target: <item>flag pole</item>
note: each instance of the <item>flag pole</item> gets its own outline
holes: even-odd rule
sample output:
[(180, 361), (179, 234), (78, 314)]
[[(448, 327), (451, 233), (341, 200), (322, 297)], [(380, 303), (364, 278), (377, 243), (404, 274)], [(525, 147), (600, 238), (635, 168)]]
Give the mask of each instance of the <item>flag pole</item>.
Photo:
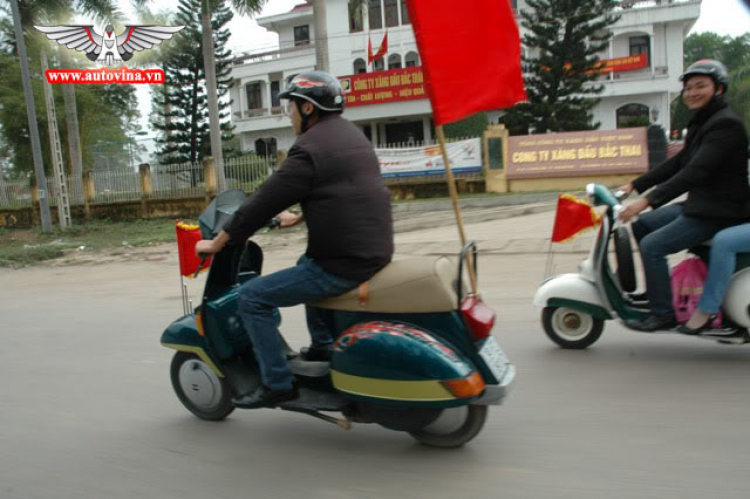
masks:
[[(462, 248), (466, 245), (467, 241), (455, 182), (450, 166), (450, 161), (447, 151), (443, 126), (440, 125), (436, 127), (436, 133), (440, 144), (448, 186), (456, 218)], [(478, 295), (476, 275), (474, 271), (473, 256), (473, 252), (467, 252), (467, 266), (473, 295)]]

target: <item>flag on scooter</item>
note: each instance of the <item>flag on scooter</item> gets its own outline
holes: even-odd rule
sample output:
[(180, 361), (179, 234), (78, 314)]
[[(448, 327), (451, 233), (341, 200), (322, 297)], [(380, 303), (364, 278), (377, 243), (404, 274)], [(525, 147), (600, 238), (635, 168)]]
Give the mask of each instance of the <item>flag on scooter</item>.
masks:
[[(175, 224), (178, 249), (180, 272), (182, 276), (193, 278), (199, 270), (201, 266), (201, 259), (196, 255), (195, 250), (196, 245), (202, 238), (199, 226), (176, 221)], [(210, 266), (211, 258), (208, 258), (200, 269), (201, 272), (207, 270)]]
[(584, 230), (598, 226), (601, 222), (601, 217), (597, 215), (593, 207), (587, 202), (568, 194), (559, 195), (552, 237), (551, 241), (557, 243), (570, 241), (575, 235)]

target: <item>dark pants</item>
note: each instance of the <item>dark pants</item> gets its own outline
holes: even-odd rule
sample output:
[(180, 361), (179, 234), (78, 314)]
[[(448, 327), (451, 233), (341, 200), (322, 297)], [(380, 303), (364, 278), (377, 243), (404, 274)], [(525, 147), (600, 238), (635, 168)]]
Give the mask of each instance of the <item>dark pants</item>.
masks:
[(682, 203), (662, 207), (639, 216), (638, 220), (632, 223), (632, 229), (639, 246), (646, 279), (647, 293), (653, 315), (674, 315), (670, 273), (667, 260), (667, 256), (689, 248), (713, 237), (717, 232), (736, 223), (724, 220), (701, 219), (684, 215)]
[[(244, 283), (239, 291), (239, 310), (247, 332), (252, 342), (254, 353), (259, 365), (263, 385), (272, 390), (291, 389), (293, 378), (289, 364), (286, 359), (283, 340), (277, 328), (273, 310), (278, 307), (288, 307), (324, 299), (342, 294), (356, 287), (359, 283), (339, 278), (325, 271), (311, 259), (304, 255), (297, 261), (297, 266), (252, 279)], [(331, 344), (334, 340), (329, 321), (325, 320), (327, 311), (306, 305), (308, 328), (312, 338), (312, 346), (323, 347)]]

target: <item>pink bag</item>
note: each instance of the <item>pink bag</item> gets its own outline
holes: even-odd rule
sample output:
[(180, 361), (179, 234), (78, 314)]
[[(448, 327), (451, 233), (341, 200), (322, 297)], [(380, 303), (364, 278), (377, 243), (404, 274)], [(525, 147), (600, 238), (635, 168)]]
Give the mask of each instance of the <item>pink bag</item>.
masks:
[[(671, 283), (673, 298), (673, 305), (678, 323), (686, 323), (696, 309), (699, 300), (702, 294), (704, 284), (707, 274), (707, 268), (704, 262), (699, 258), (695, 257), (684, 260), (672, 269)], [(721, 327), (722, 321), (720, 310), (711, 326), (715, 328)]]

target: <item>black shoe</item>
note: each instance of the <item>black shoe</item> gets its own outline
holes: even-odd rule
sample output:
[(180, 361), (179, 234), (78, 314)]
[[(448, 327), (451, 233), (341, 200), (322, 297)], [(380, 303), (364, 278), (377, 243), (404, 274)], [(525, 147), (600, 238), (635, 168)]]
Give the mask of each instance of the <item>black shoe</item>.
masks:
[(271, 390), (262, 385), (256, 391), (251, 394), (245, 395), (241, 397), (236, 397), (232, 399), (233, 404), (237, 407), (249, 409), (274, 406), (286, 401), (292, 400), (298, 397), (298, 391), (296, 387), (284, 390)]
[(331, 359), (333, 351), (333, 345), (322, 347), (309, 346), (311, 347), (304, 347), (300, 349), (300, 355), (304, 361), (318, 361), (327, 362)]
[(629, 320), (625, 323), (628, 328), (645, 332), (651, 332), (661, 330), (672, 329), (677, 325), (675, 315), (649, 315), (641, 320)]
[(715, 314), (711, 315), (703, 325), (697, 328), (691, 328), (686, 325), (681, 325), (676, 328), (677, 332), (688, 335), (698, 335), (702, 333), (707, 330), (712, 329), (711, 324), (715, 320), (716, 316)]

